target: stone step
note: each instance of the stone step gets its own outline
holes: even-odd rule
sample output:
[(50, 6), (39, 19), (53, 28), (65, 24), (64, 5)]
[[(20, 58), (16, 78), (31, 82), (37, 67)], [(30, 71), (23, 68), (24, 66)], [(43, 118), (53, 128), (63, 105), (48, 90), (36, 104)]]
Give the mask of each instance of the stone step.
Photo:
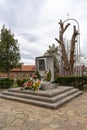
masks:
[(57, 108), (63, 105), (73, 99), (77, 97), (83, 93), (82, 91), (78, 91), (78, 92), (66, 97), (67, 98), (62, 99), (59, 103), (58, 101), (54, 108), (56, 109)]
[(2, 93), (4, 95), (12, 96), (17, 97), (29, 99), (40, 101), (44, 102), (48, 102), (53, 103), (57, 102), (62, 99), (70, 95), (78, 92), (78, 89), (73, 89), (66, 91), (60, 94), (58, 93), (56, 96), (52, 97), (46, 97), (38, 95), (34, 95), (21, 93), (11, 92), (7, 91)]
[(70, 87), (61, 86), (54, 89), (48, 90), (38, 90), (34, 91), (30, 90), (23, 90), (23, 91), (19, 89), (21, 88), (16, 89), (18, 88), (14, 89), (16, 88), (12, 89), (10, 89), (7, 91), (14, 93), (15, 92), (16, 93), (20, 93), (32, 95), (34, 95), (38, 96), (36, 95), (40, 96), (49, 97), (53, 97), (60, 94), (68, 91), (73, 89), (74, 88), (70, 86)]
[(72, 99), (80, 95), (81, 93), (82, 95), (82, 91), (79, 91), (75, 93), (66, 97), (55, 103), (51, 103), (39, 101), (30, 99), (28, 99), (17, 97), (6, 95), (0, 94), (0, 97), (6, 99), (12, 100), (15, 101), (19, 101), (19, 102), (31, 104), (40, 106), (49, 108), (54, 109), (59, 107)]

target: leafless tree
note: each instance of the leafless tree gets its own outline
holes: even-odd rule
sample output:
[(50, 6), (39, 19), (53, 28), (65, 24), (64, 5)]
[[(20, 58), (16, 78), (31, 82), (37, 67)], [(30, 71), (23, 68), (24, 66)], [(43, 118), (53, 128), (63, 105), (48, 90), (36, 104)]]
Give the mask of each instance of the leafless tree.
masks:
[(76, 30), (76, 26), (73, 26), (73, 32), (71, 40), (70, 53), (70, 60), (68, 57), (67, 52), (65, 48), (65, 45), (63, 36), (65, 32), (70, 25), (70, 23), (67, 23), (64, 27), (64, 21), (63, 23), (61, 19), (59, 23), (60, 27), (59, 34), (59, 39), (55, 38), (55, 40), (59, 43), (61, 47), (62, 59), (64, 66), (65, 77), (66, 76), (72, 76), (73, 74), (74, 60), (75, 45), (76, 41), (76, 36), (78, 35), (78, 31)]

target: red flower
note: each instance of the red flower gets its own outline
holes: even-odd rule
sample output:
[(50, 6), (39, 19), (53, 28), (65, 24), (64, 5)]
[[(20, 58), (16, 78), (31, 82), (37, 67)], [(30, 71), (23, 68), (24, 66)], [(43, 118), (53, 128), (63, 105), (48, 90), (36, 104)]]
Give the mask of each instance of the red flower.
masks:
[(32, 81), (28, 81), (27, 86), (29, 87), (33, 85), (33, 82)]

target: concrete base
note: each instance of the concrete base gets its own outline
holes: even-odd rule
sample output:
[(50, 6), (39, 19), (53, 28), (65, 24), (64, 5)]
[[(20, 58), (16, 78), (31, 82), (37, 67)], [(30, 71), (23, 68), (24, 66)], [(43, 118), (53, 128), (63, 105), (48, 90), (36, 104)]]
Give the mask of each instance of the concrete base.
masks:
[(58, 87), (57, 83), (53, 83), (49, 82), (48, 83), (41, 86), (40, 90), (47, 90), (54, 89)]
[(37, 105), (43, 107), (54, 109), (55, 109), (61, 106), (72, 99), (80, 95), (81, 93), (82, 95), (82, 91), (79, 91), (79, 90), (72, 87), (58, 86), (59, 87), (48, 90), (43, 90), (45, 91), (41, 90), (33, 91), (29, 90), (25, 90), (21, 91), (20, 88), (12, 89), (7, 90), (9, 91), (3, 91), (0, 95), (1, 98), (7, 99), (15, 101), (17, 101), (30, 104)]

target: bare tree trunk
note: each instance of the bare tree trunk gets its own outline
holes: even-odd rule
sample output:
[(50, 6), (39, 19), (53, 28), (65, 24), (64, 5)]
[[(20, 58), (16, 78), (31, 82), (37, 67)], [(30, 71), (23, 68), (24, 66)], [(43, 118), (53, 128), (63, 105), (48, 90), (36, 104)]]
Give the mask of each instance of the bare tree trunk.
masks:
[(69, 22), (64, 28), (64, 24), (61, 19), (59, 23), (60, 24), (60, 28), (59, 37), (59, 41), (56, 37), (55, 39), (60, 45), (61, 47), (62, 59), (64, 63), (64, 66), (65, 76), (69, 76), (70, 74), (70, 70), (68, 61), (68, 57), (66, 52), (63, 38), (64, 33), (70, 24)]
[(72, 77), (73, 75), (73, 73), (74, 61), (75, 63), (74, 58), (74, 53), (75, 49), (76, 37), (79, 33), (78, 32), (76, 29), (76, 26), (74, 26), (73, 29), (74, 29), (73, 34), (71, 39), (71, 43), (70, 54), (70, 71)]
[(70, 55), (70, 61), (69, 61), (67, 53), (65, 49), (65, 46), (63, 38), (64, 33), (70, 24), (69, 22), (64, 28), (64, 24), (61, 19), (59, 23), (60, 25), (59, 40), (56, 38), (55, 39), (60, 45), (61, 46), (62, 60), (64, 64), (64, 68), (65, 76), (73, 76), (74, 71), (73, 73), (74, 61), (75, 63), (74, 58), (74, 53), (75, 49), (76, 37), (79, 33), (78, 34), (78, 30), (76, 30), (76, 26), (73, 26), (73, 32), (71, 40)]

